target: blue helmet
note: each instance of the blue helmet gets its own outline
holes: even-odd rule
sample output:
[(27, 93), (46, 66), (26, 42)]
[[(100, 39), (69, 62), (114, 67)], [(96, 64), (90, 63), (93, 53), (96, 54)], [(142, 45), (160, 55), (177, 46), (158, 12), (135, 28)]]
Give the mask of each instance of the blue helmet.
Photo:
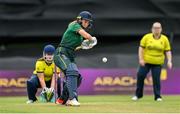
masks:
[(93, 21), (92, 18), (93, 18), (91, 13), (87, 11), (84, 11), (80, 12), (77, 18), (84, 19), (84, 20)]
[(46, 54), (53, 55), (55, 51), (55, 47), (52, 45), (46, 45), (44, 48), (43, 53)]

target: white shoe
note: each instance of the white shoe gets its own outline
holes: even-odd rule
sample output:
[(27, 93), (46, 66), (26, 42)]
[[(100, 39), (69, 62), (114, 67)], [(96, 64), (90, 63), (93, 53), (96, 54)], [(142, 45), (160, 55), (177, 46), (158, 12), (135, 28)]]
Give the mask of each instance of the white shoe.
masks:
[(160, 101), (161, 103), (162, 99), (163, 98), (157, 98), (156, 101)]
[(139, 98), (137, 96), (133, 96), (132, 99), (133, 101), (137, 101)]
[(25, 103), (30, 104), (34, 103), (34, 101), (33, 100), (29, 100)]
[(80, 106), (80, 104), (75, 98), (71, 100), (68, 100), (66, 103), (67, 106)]

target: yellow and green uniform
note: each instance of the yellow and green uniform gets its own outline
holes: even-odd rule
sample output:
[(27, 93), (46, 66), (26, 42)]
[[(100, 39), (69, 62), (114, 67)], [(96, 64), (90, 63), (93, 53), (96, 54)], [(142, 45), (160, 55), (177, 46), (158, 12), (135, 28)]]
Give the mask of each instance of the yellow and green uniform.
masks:
[(164, 35), (162, 33), (159, 39), (156, 39), (154, 38), (152, 33), (149, 33), (145, 35), (144, 36), (141, 40), (140, 42), (140, 46), (144, 48), (144, 53), (143, 55), (145, 63), (153, 64), (162, 65), (164, 62), (165, 56), (164, 52), (166, 51), (170, 51), (171, 49), (170, 44), (168, 38)]
[[(51, 80), (55, 70), (55, 65), (53, 61), (51, 64), (46, 63), (44, 59), (42, 58), (38, 59), (36, 62), (35, 69), (33, 73), (34, 74), (36, 75), (38, 73), (44, 73), (44, 77), (45, 81), (50, 81)], [(58, 74), (60, 71), (60, 69), (57, 69)]]

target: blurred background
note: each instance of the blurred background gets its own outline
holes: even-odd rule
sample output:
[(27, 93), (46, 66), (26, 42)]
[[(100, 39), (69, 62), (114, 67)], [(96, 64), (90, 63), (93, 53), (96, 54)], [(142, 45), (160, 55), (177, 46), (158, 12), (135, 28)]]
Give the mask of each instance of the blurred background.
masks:
[[(98, 45), (90, 50), (82, 50), (77, 52), (77, 63), (83, 74), (91, 75), (95, 79), (89, 84), (93, 89), (98, 76), (102, 77), (102, 81), (105, 80), (103, 77), (111, 76), (111, 85), (115, 77), (119, 77), (120, 82), (124, 75), (125, 76), (134, 77), (133, 80), (135, 80), (136, 74), (136, 70), (138, 67), (138, 57), (137, 53), (140, 39), (147, 33), (150, 32), (152, 24), (157, 21), (162, 23), (163, 33), (167, 35), (172, 46), (174, 70), (172, 71), (165, 71), (163, 75), (168, 83), (170, 84), (180, 82), (177, 72), (180, 72), (180, 6), (180, 0), (103, 0), (0, 0), (0, 71), (0, 88), (1, 86), (0, 95), (4, 95), (13, 91), (12, 87), (19, 88), (16, 92), (23, 92), (19, 95), (25, 94), (25, 81), (19, 80), (19, 78), (30, 77), (34, 68), (36, 59), (42, 56), (42, 49), (47, 44), (52, 44), (57, 47), (65, 30), (66, 30), (68, 23), (74, 20), (79, 13), (84, 10), (90, 11), (93, 15), (94, 20), (93, 23), (93, 28), (90, 33), (98, 38)], [(134, 88), (128, 89), (126, 85), (123, 90), (124, 85), (120, 84), (115, 85), (116, 90), (112, 90), (113, 84), (109, 93), (124, 93), (133, 94)], [(170, 88), (167, 94), (180, 94), (180, 88), (176, 88), (174, 91)], [(101, 61), (102, 57), (107, 57), (108, 61), (106, 64)], [(91, 77), (84, 76), (87, 81)], [(135, 87), (135, 83), (129, 86), (131, 87)], [(82, 94), (87, 94), (83, 89)], [(94, 88), (90, 94), (94, 94)], [(124, 80), (130, 83), (131, 80)], [(11, 82), (13, 78), (15, 82)], [(171, 77), (170, 80), (167, 76)], [(91, 71), (87, 70), (91, 68)], [(19, 83), (22, 86), (18, 86)], [(97, 85), (98, 87), (103, 85)], [(106, 90), (100, 90), (101, 92)]]

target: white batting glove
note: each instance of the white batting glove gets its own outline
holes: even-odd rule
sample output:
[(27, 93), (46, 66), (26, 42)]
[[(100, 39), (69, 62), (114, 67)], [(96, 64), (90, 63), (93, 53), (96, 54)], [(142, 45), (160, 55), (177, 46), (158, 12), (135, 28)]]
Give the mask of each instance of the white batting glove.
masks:
[(96, 37), (92, 37), (92, 39), (90, 41), (90, 46), (93, 47), (96, 45), (97, 45), (97, 41)]
[(91, 49), (93, 47), (91, 46), (90, 45), (90, 41), (88, 40), (84, 40), (81, 45), (81, 48), (84, 49)]
[(81, 45), (81, 48), (84, 49), (90, 49), (94, 47), (96, 44), (97, 46), (97, 41), (96, 37), (92, 37), (91, 40), (84, 40)]

